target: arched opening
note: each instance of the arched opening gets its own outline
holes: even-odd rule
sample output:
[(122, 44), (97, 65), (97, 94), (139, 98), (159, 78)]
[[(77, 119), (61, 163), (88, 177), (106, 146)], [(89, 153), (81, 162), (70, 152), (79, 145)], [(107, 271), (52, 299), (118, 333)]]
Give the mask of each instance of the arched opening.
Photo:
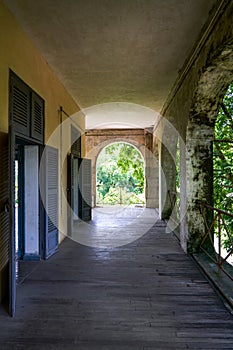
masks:
[(231, 83), (226, 93), (220, 106), (218, 115), (216, 119), (215, 126), (214, 135), (213, 154), (214, 176), (214, 206), (218, 207), (219, 209), (226, 210), (233, 212), (233, 203), (232, 199), (233, 195), (233, 165), (232, 161), (233, 147), (233, 83)]
[[(219, 233), (224, 225), (221, 220), (221, 213), (214, 208), (214, 193), (213, 162), (213, 142), (215, 137), (214, 133), (215, 125), (219, 111), (219, 108), (229, 85), (232, 80), (232, 44), (224, 44), (219, 52), (219, 55), (213, 58), (212, 62), (205, 69), (199, 79), (190, 111), (186, 137), (186, 158), (187, 198), (186, 202), (187, 208), (187, 250), (192, 253), (198, 251), (203, 247), (208, 254), (215, 255), (213, 248), (213, 242), (214, 226), (218, 225)], [(221, 252), (217, 255), (217, 259), (221, 259)]]
[(130, 143), (122, 142), (114, 142), (102, 149), (98, 156), (96, 164), (96, 191), (97, 205), (131, 205), (144, 206), (145, 202), (145, 163), (142, 155), (140, 151)]
[[(228, 88), (226, 93), (220, 105), (219, 111), (215, 123), (214, 131), (213, 154), (213, 195), (214, 207), (222, 211), (221, 217), (224, 222), (222, 229), (221, 246), (222, 255), (229, 263), (233, 264), (233, 256), (227, 256), (232, 249), (233, 231), (233, 218), (222, 212), (233, 213), (233, 165), (232, 161), (233, 147), (233, 83), (231, 83)], [(218, 235), (219, 235), (217, 222), (214, 226), (215, 250), (218, 251)]]

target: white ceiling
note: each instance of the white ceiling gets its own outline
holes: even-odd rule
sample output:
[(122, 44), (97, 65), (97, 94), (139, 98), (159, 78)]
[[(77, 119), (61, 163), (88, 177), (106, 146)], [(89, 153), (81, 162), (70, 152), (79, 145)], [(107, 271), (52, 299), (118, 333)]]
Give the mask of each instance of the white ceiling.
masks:
[[(176, 79), (206, 20), (215, 0), (64, 0), (4, 0), (6, 4), (23, 27), (79, 106), (85, 110), (87, 117), (87, 128), (93, 128), (97, 125), (107, 127), (131, 125), (143, 127), (150, 126), (154, 123), (155, 115), (151, 112), (143, 114), (143, 108), (137, 105), (145, 106), (157, 112), (161, 110), (170, 90)], [(132, 103), (138, 106), (132, 109)]]
[(128, 129), (133, 128), (141, 128), (152, 127), (158, 122), (160, 114), (149, 108), (144, 106), (131, 103), (121, 102), (111, 102), (109, 103), (101, 104), (92, 106), (84, 109), (84, 113), (86, 116), (86, 129), (98, 129), (115, 128), (119, 129), (126, 128)]

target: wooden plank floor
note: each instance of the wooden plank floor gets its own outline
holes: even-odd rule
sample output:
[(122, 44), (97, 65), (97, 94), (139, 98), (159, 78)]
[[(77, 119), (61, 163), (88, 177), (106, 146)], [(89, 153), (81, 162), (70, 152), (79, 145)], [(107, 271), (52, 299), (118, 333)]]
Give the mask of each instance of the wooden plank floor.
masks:
[(39, 264), (17, 289), (17, 304), (16, 315), (13, 320), (1, 312), (0, 317), (0, 350), (58, 350), (63, 349), (74, 350), (113, 350), (206, 349), (233, 349), (233, 318), (224, 306), (192, 260), (183, 253), (175, 237), (170, 233), (165, 233), (165, 226), (160, 221), (141, 239), (122, 247), (105, 249), (85, 247), (67, 238), (62, 244), (59, 252), (49, 260)]

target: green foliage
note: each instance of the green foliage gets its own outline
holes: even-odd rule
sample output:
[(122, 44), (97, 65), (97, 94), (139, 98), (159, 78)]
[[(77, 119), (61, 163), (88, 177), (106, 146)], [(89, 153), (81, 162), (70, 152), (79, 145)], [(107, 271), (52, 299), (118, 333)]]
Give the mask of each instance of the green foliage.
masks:
[(116, 188), (110, 187), (109, 190), (103, 198), (102, 203), (105, 204), (109, 204), (113, 205), (115, 204), (119, 204), (119, 190)]
[(131, 192), (127, 192), (125, 189), (117, 188), (110, 187), (109, 191), (102, 199), (102, 203), (105, 204), (109, 204), (113, 205), (118, 204), (120, 203), (129, 205), (130, 204), (138, 204), (143, 203), (143, 196), (137, 195), (136, 194)]
[[(221, 105), (215, 124), (215, 141), (213, 147), (214, 163), (214, 206), (227, 212), (233, 213), (233, 163), (232, 159), (233, 155), (233, 89), (233, 82), (229, 87)], [(225, 218), (227, 226), (233, 238), (233, 220), (226, 216)], [(226, 249), (230, 247), (230, 241), (226, 236), (225, 245)]]
[(101, 153), (98, 159), (97, 166), (97, 193), (98, 201), (105, 203), (116, 204), (120, 202), (120, 187), (121, 189), (121, 193), (124, 193), (123, 199), (123, 203), (129, 203), (126, 193), (130, 193), (131, 199), (134, 203), (142, 203), (141, 196), (140, 195), (144, 194), (144, 162), (139, 152), (132, 146), (122, 143), (115, 143), (105, 148)]

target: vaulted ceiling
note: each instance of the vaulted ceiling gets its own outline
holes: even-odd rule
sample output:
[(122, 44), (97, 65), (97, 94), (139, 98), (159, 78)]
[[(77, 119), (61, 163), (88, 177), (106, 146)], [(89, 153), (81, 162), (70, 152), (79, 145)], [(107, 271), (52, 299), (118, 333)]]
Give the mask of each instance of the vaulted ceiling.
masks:
[[(85, 108), (98, 105), (97, 107), (87, 109), (87, 128), (114, 123), (119, 127), (132, 122), (138, 127), (149, 126), (154, 123), (155, 117), (150, 109), (159, 113), (187, 57), (197, 40), (203, 26), (216, 0), (64, 0), (4, 0), (6, 4), (49, 64), (80, 107)], [(128, 109), (127, 104), (134, 104), (145, 106), (138, 109), (129, 105), (131, 113), (125, 114)], [(99, 106), (108, 102), (103, 109)]]

